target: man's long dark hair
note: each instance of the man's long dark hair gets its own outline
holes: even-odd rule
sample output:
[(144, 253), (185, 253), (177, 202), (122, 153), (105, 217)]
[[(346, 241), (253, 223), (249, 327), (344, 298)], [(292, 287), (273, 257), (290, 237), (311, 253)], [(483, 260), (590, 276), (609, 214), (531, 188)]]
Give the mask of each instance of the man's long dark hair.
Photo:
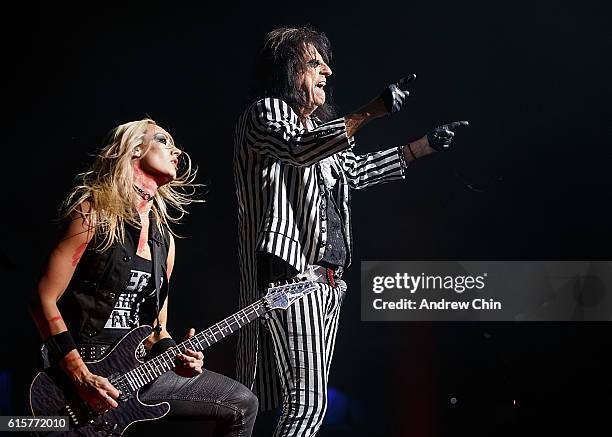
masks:
[[(306, 67), (305, 50), (310, 45), (316, 48), (325, 62), (329, 65), (332, 55), (330, 42), (324, 33), (317, 31), (310, 27), (289, 28), (285, 27), (272, 30), (266, 36), (264, 44), (257, 58), (256, 74), (258, 89), (258, 96), (263, 97), (274, 97), (284, 100), (299, 115), (300, 109), (307, 106), (306, 94), (299, 88), (298, 79)], [(330, 102), (331, 92), (326, 89), (326, 103), (315, 110), (312, 115), (324, 121), (332, 119), (335, 114), (335, 109)]]

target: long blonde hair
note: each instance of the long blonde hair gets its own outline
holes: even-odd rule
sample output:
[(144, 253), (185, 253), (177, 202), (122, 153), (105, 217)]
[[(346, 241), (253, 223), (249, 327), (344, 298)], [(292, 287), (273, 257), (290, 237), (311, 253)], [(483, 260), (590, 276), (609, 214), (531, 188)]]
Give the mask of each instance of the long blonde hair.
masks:
[[(106, 143), (97, 155), (89, 170), (77, 175), (77, 183), (63, 203), (61, 218), (67, 221), (81, 216), (93, 231), (97, 244), (95, 249), (101, 252), (118, 243), (124, 243), (126, 223), (137, 228), (141, 226), (134, 205), (134, 196), (138, 196), (133, 187), (134, 174), (132, 163), (133, 149), (142, 146), (144, 136), (149, 125), (157, 125), (152, 119), (138, 120), (119, 125), (109, 133)], [(201, 201), (193, 197), (197, 184), (193, 183), (197, 170), (192, 167), (190, 157), (183, 151), (181, 156), (185, 163), (183, 171), (172, 181), (158, 188), (151, 209), (161, 232), (162, 225), (169, 228), (169, 223), (178, 223), (187, 212), (184, 207), (191, 203)], [(168, 209), (174, 209), (177, 214), (172, 216)]]

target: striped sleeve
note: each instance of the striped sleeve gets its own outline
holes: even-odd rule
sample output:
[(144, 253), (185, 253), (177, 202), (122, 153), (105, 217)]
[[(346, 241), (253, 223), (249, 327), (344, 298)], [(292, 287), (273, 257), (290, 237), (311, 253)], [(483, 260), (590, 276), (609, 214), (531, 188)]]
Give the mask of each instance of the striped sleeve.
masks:
[(335, 119), (310, 130), (303, 128), (298, 119), (297, 115), (288, 104), (277, 98), (265, 98), (256, 102), (251, 108), (248, 116), (246, 138), (249, 145), (257, 152), (297, 166), (309, 166), (329, 156), (353, 146), (354, 138), (347, 136), (344, 118)]
[(342, 152), (339, 157), (348, 181), (349, 186), (354, 189), (359, 189), (385, 182), (404, 178), (405, 164), (401, 146), (376, 152), (360, 155), (356, 155), (350, 150)]

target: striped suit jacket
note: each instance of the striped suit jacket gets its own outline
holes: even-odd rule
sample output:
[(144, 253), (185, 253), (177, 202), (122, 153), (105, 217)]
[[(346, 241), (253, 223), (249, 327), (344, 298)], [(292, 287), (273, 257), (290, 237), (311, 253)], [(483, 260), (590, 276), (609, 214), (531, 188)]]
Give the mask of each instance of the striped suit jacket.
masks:
[[(344, 117), (323, 123), (312, 118), (309, 126), (304, 125), (290, 106), (280, 99), (268, 97), (254, 102), (239, 118), (235, 128), (234, 173), (238, 205), (240, 284), (240, 306), (244, 307), (261, 297), (257, 287), (257, 252), (266, 252), (280, 257), (301, 272), (309, 264), (315, 264), (323, 256), (327, 238), (324, 181), (319, 162), (328, 157), (339, 184), (335, 192), (335, 201), (339, 209), (348, 246), (349, 264), (352, 241), (349, 202), (349, 191), (404, 177), (405, 166), (401, 146), (362, 155), (353, 154), (354, 138), (347, 136)], [(263, 409), (269, 406), (270, 387), (261, 387), (277, 375), (263, 375), (274, 371), (273, 358), (268, 351), (258, 351), (260, 325), (255, 324), (242, 329), (239, 336), (237, 374), (240, 381), (258, 394)]]

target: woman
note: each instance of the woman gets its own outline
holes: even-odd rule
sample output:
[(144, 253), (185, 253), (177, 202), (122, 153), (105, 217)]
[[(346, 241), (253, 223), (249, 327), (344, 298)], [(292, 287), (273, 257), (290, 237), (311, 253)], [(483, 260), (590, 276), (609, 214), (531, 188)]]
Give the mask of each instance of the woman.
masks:
[[(91, 373), (84, 362), (100, 358), (109, 347), (135, 326), (149, 323), (157, 328), (146, 342), (149, 355), (155, 356), (175, 344), (166, 328), (168, 305), (168, 284), (174, 264), (175, 250), (174, 240), (169, 230), (169, 222), (178, 222), (185, 212), (184, 207), (194, 201), (184, 189), (192, 186), (195, 174), (186, 155), (177, 148), (171, 135), (149, 118), (120, 125), (110, 132), (107, 143), (96, 158), (91, 169), (80, 175), (80, 180), (64, 203), (62, 216), (64, 225), (63, 235), (53, 250), (38, 284), (31, 307), (32, 313), (45, 344), (50, 364), (59, 366), (75, 386), (81, 398), (94, 410), (100, 412), (117, 407), (118, 390), (104, 377)], [(171, 406), (170, 415), (216, 420), (218, 435), (250, 435), (257, 411), (257, 399), (246, 387), (231, 379), (204, 369), (202, 353), (186, 349), (174, 371), (163, 374), (140, 394), (140, 399), (149, 402), (168, 401)], [(184, 171), (179, 173), (180, 158), (185, 158)], [(178, 211), (178, 217), (170, 216), (169, 208)], [(190, 329), (186, 336), (194, 336), (194, 329)]]

